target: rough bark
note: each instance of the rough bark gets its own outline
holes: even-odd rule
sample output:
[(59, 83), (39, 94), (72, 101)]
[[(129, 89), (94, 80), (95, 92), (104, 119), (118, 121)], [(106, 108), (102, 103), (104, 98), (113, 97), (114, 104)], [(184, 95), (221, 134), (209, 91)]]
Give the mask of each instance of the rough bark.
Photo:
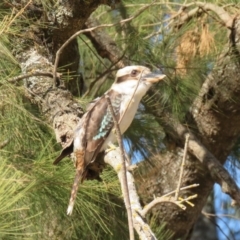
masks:
[[(127, 65), (127, 60), (125, 59), (121, 60), (124, 56), (119, 49), (116, 44), (110, 37), (106, 32), (100, 29), (87, 33), (86, 34), (86, 35), (91, 41), (98, 53), (102, 58), (106, 58), (110, 60), (113, 64), (114, 62), (118, 68), (121, 68)], [(86, 22), (85, 24), (87, 28), (91, 28), (101, 24), (95, 19), (96, 18), (90, 17)]]
[[(182, 186), (186, 186), (197, 183), (201, 185), (196, 188), (181, 192), (179, 197), (184, 197), (198, 194), (198, 197), (191, 202), (196, 205), (194, 207), (186, 205), (187, 209), (183, 210), (173, 204), (168, 203), (159, 205), (152, 210), (149, 217), (155, 219), (155, 223), (157, 224), (167, 223), (166, 228), (175, 233), (173, 239), (182, 238), (187, 237), (192, 230), (192, 228), (198, 217), (205, 203), (204, 195), (208, 195), (211, 190), (212, 185), (212, 181), (210, 183), (205, 178), (211, 179), (205, 168), (196, 160), (194, 160), (188, 155), (184, 170), (182, 182)], [(137, 183), (140, 195), (144, 204), (148, 203), (155, 196), (161, 196), (175, 189), (176, 189), (183, 152), (182, 148), (178, 147), (169, 152), (158, 156), (156, 160), (152, 171), (145, 173), (142, 177), (141, 181), (137, 178)]]
[[(34, 103), (38, 105), (45, 118), (49, 123), (53, 124), (53, 128), (55, 132), (56, 136), (57, 142), (61, 143), (62, 147), (68, 146), (72, 141), (73, 131), (75, 128), (83, 113), (82, 109), (79, 105), (73, 98), (72, 94), (68, 90), (64, 88), (53, 88), (52, 82), (53, 84), (52, 78), (46, 77), (32, 76), (25, 80), (24, 82), (26, 89), (26, 96)], [(52, 65), (49, 60), (40, 54), (33, 48), (29, 48), (21, 57), (21, 63), (20, 65), (23, 73), (31, 72), (35, 70), (46, 71), (52, 71)]]
[[(51, 12), (46, 13), (48, 24), (55, 27), (51, 31), (47, 31), (48, 40), (53, 44), (48, 45), (53, 49), (49, 49), (54, 56), (56, 52), (63, 43), (76, 32), (83, 28), (86, 21), (89, 17), (92, 12), (101, 4), (108, 4), (110, 7), (112, 3), (110, 0), (90, 1), (83, 1), (70, 0), (66, 1), (59, 1), (58, 4), (55, 4)], [(75, 39), (71, 41), (67, 48), (64, 49), (61, 55), (58, 67), (63, 67), (65, 72), (69, 72), (74, 76), (70, 77), (76, 81), (70, 81), (67, 84), (67, 86), (71, 91), (74, 95), (76, 95), (82, 92), (84, 87), (81, 75), (76, 78), (77, 71), (79, 64), (80, 58), (78, 48), (77, 40)], [(78, 91), (77, 86), (81, 87)], [(78, 79), (81, 82), (77, 82)]]
[[(55, 54), (59, 47), (74, 33), (83, 27), (87, 19), (94, 10), (101, 4), (107, 4), (111, 5), (111, 1), (104, 0), (100, 1), (80, 1), (70, 0), (68, 1), (59, 1), (53, 6), (46, 8), (34, 1), (28, 6), (25, 15), (37, 26), (33, 29), (30, 25), (25, 29), (28, 34), (26, 39), (17, 39), (17, 41), (27, 41), (31, 40), (33, 42), (28, 43), (29, 48), (19, 51), (16, 56), (20, 63), (20, 66), (23, 74), (27, 74), (35, 71), (42, 72), (53, 72), (53, 63)], [(71, 143), (73, 130), (83, 113), (81, 106), (74, 100), (72, 95), (64, 86), (63, 82), (59, 83), (62, 86), (58, 88), (53, 88), (53, 82), (51, 78), (42, 76), (43, 77), (33, 76), (25, 79), (26, 94), (30, 100), (39, 106), (46, 120), (53, 125), (56, 136), (57, 142), (61, 143), (62, 147), (66, 147)], [(79, 62), (79, 52), (75, 41), (71, 42), (61, 55), (59, 67), (72, 63), (70, 70), (77, 71)], [(26, 5), (29, 1), (21, 1), (21, 3), (14, 2), (6, 7), (15, 7), (19, 10)], [(75, 81), (71, 90), (75, 95), (76, 91), (77, 85)], [(40, 27), (41, 21), (45, 24)]]

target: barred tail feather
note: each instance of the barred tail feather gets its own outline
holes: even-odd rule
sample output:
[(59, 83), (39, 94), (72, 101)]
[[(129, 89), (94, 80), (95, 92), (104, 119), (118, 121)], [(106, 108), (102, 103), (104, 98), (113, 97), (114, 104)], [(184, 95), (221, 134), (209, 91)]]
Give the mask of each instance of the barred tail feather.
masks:
[(73, 186), (72, 187), (71, 195), (67, 211), (67, 215), (71, 215), (73, 210), (74, 205), (76, 198), (79, 185), (79, 183), (82, 177), (83, 171), (82, 169), (78, 169), (77, 168), (76, 173)]

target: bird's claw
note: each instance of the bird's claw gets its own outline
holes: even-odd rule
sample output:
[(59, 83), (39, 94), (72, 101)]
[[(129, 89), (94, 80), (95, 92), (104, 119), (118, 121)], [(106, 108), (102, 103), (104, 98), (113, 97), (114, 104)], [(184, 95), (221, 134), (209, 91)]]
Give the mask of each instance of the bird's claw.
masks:
[(108, 146), (109, 148), (104, 151), (107, 153), (113, 150), (116, 150), (117, 147), (113, 144), (112, 143), (108, 144)]

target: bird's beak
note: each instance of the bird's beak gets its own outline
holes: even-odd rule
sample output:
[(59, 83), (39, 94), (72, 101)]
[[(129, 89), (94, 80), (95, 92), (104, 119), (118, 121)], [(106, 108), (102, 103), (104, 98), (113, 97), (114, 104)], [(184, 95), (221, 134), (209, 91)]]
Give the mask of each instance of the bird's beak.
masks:
[(155, 83), (161, 80), (167, 76), (163, 74), (153, 73), (149, 73), (147, 74), (143, 77), (147, 82), (151, 83)]

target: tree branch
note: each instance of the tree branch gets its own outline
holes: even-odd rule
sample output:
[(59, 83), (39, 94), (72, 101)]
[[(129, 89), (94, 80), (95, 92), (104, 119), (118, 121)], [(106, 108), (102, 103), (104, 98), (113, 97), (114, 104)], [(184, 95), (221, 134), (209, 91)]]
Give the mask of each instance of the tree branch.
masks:
[[(101, 31), (100, 29), (96, 29), (96, 30), (89, 32), (86, 33), (86, 35), (90, 40), (95, 48), (99, 55), (103, 58), (109, 59), (111, 63), (115, 65), (119, 68), (123, 68), (124, 67), (126, 63), (126, 59), (124, 59), (125, 52), (122, 54), (116, 44), (105, 31)], [(86, 22), (85, 24), (87, 28), (96, 27), (94, 26), (99, 26), (100, 24), (98, 20), (92, 17), (90, 17)]]
[(225, 11), (223, 7), (220, 7), (215, 4), (211, 3), (197, 2), (195, 2), (196, 5), (202, 8), (207, 11), (210, 10), (213, 12), (215, 12), (225, 25), (226, 27), (230, 28), (232, 27), (233, 17), (231, 17), (227, 11)]
[(104, 24), (81, 30), (72, 35), (58, 50), (56, 53), (56, 57), (53, 70), (53, 86), (56, 87), (56, 79), (57, 69), (60, 57), (61, 54), (65, 47), (74, 39), (81, 34), (84, 33), (90, 32), (95, 30), (98, 29), (106, 27), (112, 27), (120, 24), (121, 25), (122, 25), (133, 20), (133, 19), (137, 17), (142, 13), (154, 3), (154, 0), (152, 3), (145, 6), (141, 8), (132, 16), (128, 18), (112, 24)]
[(17, 81), (23, 78), (27, 77), (25, 86), (27, 91), (26, 92), (26, 97), (30, 99), (33, 103), (40, 107), (41, 112), (42, 112), (45, 119), (49, 122), (53, 123), (53, 128), (55, 132), (56, 136), (57, 142), (61, 143), (62, 147), (64, 148), (68, 146), (72, 143), (73, 132), (83, 113), (83, 111), (76, 100), (74, 100), (72, 95), (68, 90), (61, 88), (52, 89), (52, 81), (49, 81), (49, 74), (52, 69), (52, 65), (48, 59), (44, 56), (37, 52), (34, 47), (33, 47), (23, 52), (19, 57), (21, 60), (21, 68), (23, 73), (24, 74), (16, 78), (11, 79), (9, 80)]
[(113, 119), (116, 132), (116, 134), (120, 150), (121, 154), (121, 166), (123, 170), (122, 173), (122, 185), (124, 200), (126, 207), (127, 211), (129, 228), (130, 240), (134, 240), (134, 234), (133, 223), (131, 206), (130, 202), (128, 186), (127, 182), (126, 165), (125, 156), (125, 152), (123, 146), (121, 134), (118, 122), (117, 121), (114, 111), (111, 101), (108, 95), (105, 95), (108, 105), (110, 111)]
[[(138, 234), (140, 239), (143, 240), (157, 240), (156, 236), (155, 236), (150, 227), (145, 221), (145, 219), (138, 213), (141, 213), (142, 209), (136, 189), (134, 181), (134, 178), (131, 172), (127, 171), (126, 170), (127, 178), (127, 183), (129, 191), (129, 195), (130, 199), (132, 213), (133, 219), (133, 225)], [(115, 148), (117, 149), (110, 151), (106, 154), (104, 159), (106, 163), (112, 166), (113, 168), (117, 173), (122, 188), (123, 188), (122, 173), (123, 169), (122, 167), (118, 167), (122, 165), (121, 154), (122, 154), (119, 148)], [(128, 164), (126, 161), (125, 163), (128, 168)]]
[(171, 197), (167, 198), (164, 196), (156, 198), (144, 207), (145, 208), (141, 211), (141, 215), (142, 217), (146, 216), (147, 213), (158, 204), (166, 202), (175, 204), (183, 210), (186, 210), (186, 206), (182, 204), (184, 203), (184, 202), (188, 204), (193, 207), (194, 207), (194, 203), (193, 205), (189, 200), (191, 200), (197, 198), (197, 194), (190, 196), (186, 198), (182, 198), (179, 200), (175, 200), (175, 198)]
[[(192, 195), (192, 196), (175, 201), (173, 197), (168, 197), (169, 195), (174, 194), (176, 190), (168, 193), (161, 197), (155, 199), (148, 204), (142, 208), (141, 203), (140, 205), (139, 197), (136, 190), (135, 183), (132, 173), (127, 169), (126, 173), (127, 175), (127, 185), (128, 185), (131, 208), (133, 219), (133, 225), (139, 236), (143, 240), (149, 239), (153, 240), (157, 239), (154, 234), (151, 230), (149, 225), (146, 223), (144, 219), (147, 213), (154, 207), (160, 203), (169, 202), (175, 204), (181, 208), (185, 210), (186, 208), (183, 204), (184, 202), (188, 204), (193, 207), (195, 205), (189, 201), (196, 198), (197, 196), (196, 194)], [(122, 180), (123, 168), (119, 167), (122, 163), (122, 152), (119, 148), (116, 149), (108, 152), (105, 156), (105, 162), (113, 167), (113, 169), (117, 172), (119, 180), (121, 184), (122, 189), (124, 188), (124, 184)], [(180, 188), (180, 191), (200, 186), (197, 184), (192, 184), (192, 185)], [(125, 163), (128, 168), (128, 163), (125, 161)]]
[(189, 141), (188, 146), (189, 152), (193, 154), (196, 158), (208, 168), (210, 174), (214, 181), (218, 183), (221, 187), (223, 192), (228, 194), (235, 200), (240, 204), (240, 191), (237, 185), (227, 171), (208, 149), (204, 146), (192, 132), (187, 128), (176, 120), (172, 118), (169, 114), (165, 114), (164, 124), (167, 128), (171, 128), (171, 133), (176, 137), (182, 141), (186, 138), (187, 134), (189, 134)]

